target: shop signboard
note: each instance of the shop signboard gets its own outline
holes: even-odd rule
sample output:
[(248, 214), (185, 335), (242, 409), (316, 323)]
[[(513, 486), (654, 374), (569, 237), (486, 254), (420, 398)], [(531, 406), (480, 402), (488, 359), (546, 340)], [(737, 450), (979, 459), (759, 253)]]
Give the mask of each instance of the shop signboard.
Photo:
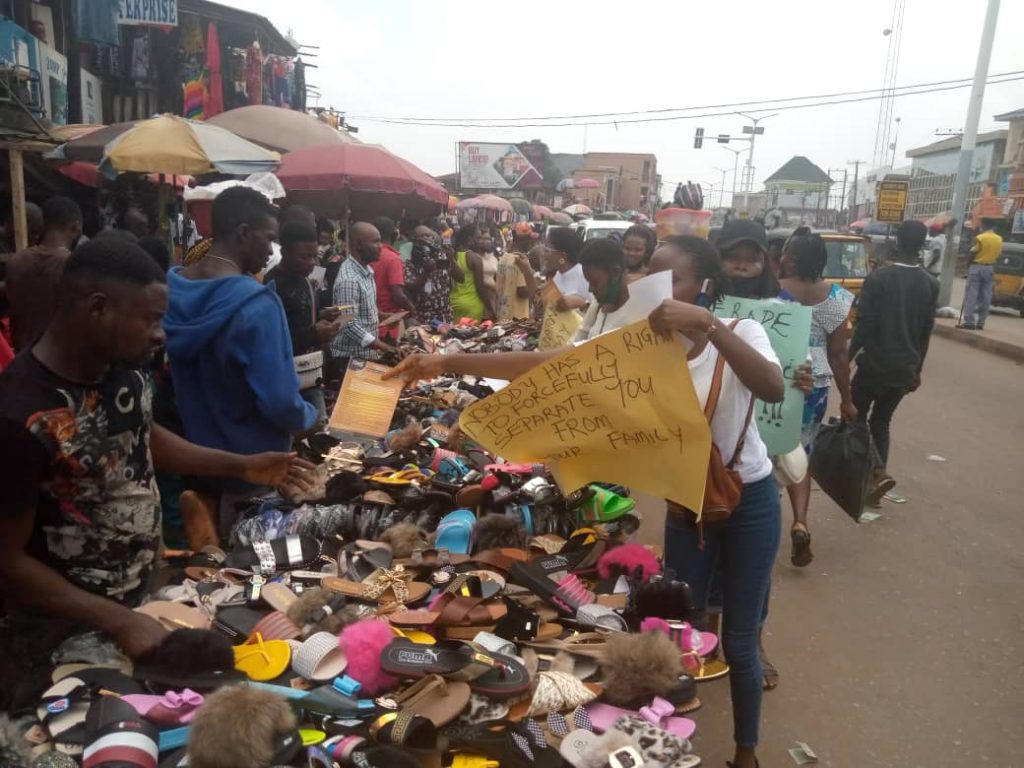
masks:
[(1024, 208), (1016, 211), (1013, 218), (1012, 230), (1012, 234), (1017, 235), (1024, 234)]
[(68, 121), (68, 69), (66, 57), (42, 42), (38, 42), (40, 75), (43, 97), (43, 102), (47, 117), (55, 125), (66, 125)]
[(83, 68), (80, 72), (81, 88), (81, 111), (83, 123), (97, 125), (103, 123), (102, 106), (102, 80)]
[(178, 0), (119, 0), (118, 19), (118, 24), (134, 26), (178, 26)]
[(506, 190), (515, 188), (525, 177), (532, 173), (539, 178), (539, 174), (529, 160), (515, 144), (498, 143), (459, 142), (459, 183), (461, 189), (483, 189)]
[(878, 193), (875, 218), (878, 222), (897, 224), (904, 220), (909, 189), (909, 181), (884, 180), (878, 183)]

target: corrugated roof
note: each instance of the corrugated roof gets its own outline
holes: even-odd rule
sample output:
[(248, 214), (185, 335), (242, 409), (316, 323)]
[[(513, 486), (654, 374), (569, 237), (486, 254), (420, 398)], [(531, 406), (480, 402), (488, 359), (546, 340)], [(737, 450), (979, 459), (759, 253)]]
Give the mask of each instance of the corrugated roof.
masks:
[(765, 180), (765, 182), (780, 181), (796, 181), (810, 183), (832, 183), (827, 173), (804, 156), (794, 156), (781, 167)]
[(994, 120), (1002, 122), (1014, 120), (1019, 120), (1024, 119), (1024, 106), (1022, 108), (999, 115), (994, 116)]
[[(284, 56), (295, 57), (298, 52), (295, 46), (265, 17), (250, 11), (205, 0), (179, 0), (179, 12), (198, 14), (210, 20), (228, 23), (242, 27), (250, 27), (253, 32), (262, 33), (263, 52)], [(206, 39), (206, 31), (204, 27), (202, 39)], [(223, 43), (224, 32), (220, 30)]]
[[(912, 158), (961, 148), (962, 136), (955, 136), (921, 147), (907, 150), (906, 156)], [(1008, 131), (1003, 129), (977, 135), (977, 145), (991, 143), (1000, 140), (1005, 140), (1008, 135)]]

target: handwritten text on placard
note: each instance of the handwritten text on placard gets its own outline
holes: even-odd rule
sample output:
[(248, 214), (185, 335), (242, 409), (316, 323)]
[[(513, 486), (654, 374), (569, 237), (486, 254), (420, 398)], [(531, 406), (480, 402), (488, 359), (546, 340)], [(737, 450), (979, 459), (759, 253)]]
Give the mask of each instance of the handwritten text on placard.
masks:
[(571, 349), (520, 377), (498, 393), (465, 409), (459, 423), (466, 434), (509, 461), (548, 463), (562, 491), (570, 492), (593, 481), (619, 483), (699, 510), (703, 497), (710, 446), (710, 433), (692, 385), (682, 343), (655, 335), (646, 319)]
[(795, 369), (806, 361), (810, 335), (811, 309), (798, 304), (776, 300), (755, 300), (726, 296), (716, 312), (720, 317), (753, 319), (762, 325), (782, 366), (786, 387), (784, 400), (780, 403), (766, 403), (759, 400), (755, 407), (755, 415), (760, 434), (766, 445), (770, 455), (783, 455), (796, 448), (799, 443), (805, 398), (804, 393), (792, 386)]

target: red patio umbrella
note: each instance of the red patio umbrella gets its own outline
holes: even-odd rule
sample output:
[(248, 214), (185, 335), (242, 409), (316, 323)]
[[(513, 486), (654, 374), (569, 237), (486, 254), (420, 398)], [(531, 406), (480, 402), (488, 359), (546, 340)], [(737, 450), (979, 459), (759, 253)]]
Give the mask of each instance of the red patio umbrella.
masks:
[(448, 192), (441, 184), (416, 166), (381, 147), (364, 144), (346, 143), (309, 147), (285, 154), (277, 175), (290, 198), (309, 206), (322, 215), (335, 216), (348, 211), (359, 217), (370, 217), (387, 213), (411, 216), (437, 214), (448, 202)]

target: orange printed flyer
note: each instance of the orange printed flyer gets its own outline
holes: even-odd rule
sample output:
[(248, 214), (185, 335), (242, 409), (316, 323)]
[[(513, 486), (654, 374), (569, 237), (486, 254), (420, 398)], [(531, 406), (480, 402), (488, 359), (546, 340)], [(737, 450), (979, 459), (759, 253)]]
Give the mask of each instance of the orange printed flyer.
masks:
[(351, 360), (348, 367), (339, 397), (331, 415), (330, 428), (376, 437), (384, 437), (388, 432), (403, 386), (400, 380), (383, 381), (382, 376), (391, 369), (387, 366), (368, 361)]

